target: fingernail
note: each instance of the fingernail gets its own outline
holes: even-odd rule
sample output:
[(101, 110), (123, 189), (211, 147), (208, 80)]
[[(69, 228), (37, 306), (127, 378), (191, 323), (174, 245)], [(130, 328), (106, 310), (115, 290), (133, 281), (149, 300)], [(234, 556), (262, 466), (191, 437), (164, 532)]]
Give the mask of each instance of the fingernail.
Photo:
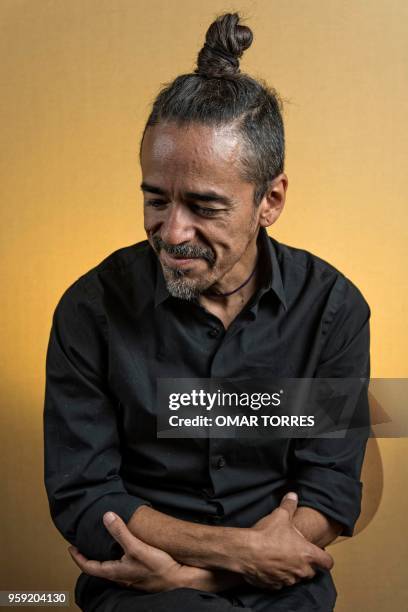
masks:
[(297, 501), (298, 497), (296, 493), (294, 492), (290, 492), (285, 495), (285, 498), (295, 501)]
[(110, 525), (115, 519), (116, 521), (116, 515), (112, 512), (108, 512), (104, 514), (103, 518), (105, 525)]

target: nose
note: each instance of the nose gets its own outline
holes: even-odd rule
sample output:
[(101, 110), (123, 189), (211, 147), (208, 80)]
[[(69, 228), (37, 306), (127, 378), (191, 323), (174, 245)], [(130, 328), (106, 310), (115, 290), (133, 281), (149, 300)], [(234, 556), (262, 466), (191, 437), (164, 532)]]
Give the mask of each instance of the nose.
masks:
[(174, 203), (168, 206), (165, 217), (163, 221), (160, 233), (161, 239), (168, 244), (175, 245), (190, 241), (194, 238), (195, 232), (190, 212), (186, 207), (181, 204), (174, 204)]

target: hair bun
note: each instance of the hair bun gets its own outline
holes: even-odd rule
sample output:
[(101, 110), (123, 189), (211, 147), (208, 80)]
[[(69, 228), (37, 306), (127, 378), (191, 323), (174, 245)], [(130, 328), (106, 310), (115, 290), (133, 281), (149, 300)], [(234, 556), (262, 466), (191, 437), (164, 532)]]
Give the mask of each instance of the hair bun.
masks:
[(252, 31), (246, 26), (238, 25), (240, 17), (238, 13), (227, 13), (217, 18), (210, 26), (207, 31), (204, 45), (198, 55), (196, 73), (202, 76), (217, 78), (232, 76), (240, 72), (239, 67), (239, 59), (247, 48), (251, 45), (253, 38)]

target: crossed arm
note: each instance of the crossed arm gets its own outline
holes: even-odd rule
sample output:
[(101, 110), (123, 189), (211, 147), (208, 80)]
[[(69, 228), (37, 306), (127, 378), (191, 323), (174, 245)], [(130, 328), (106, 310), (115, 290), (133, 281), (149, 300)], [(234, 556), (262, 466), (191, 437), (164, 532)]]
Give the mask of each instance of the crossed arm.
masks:
[(314, 576), (316, 567), (331, 569), (333, 561), (329, 554), (321, 549), (336, 538), (342, 526), (313, 509), (305, 507), (297, 508), (297, 496), (292, 493), (284, 497), (279, 508), (263, 518), (250, 528), (213, 527), (176, 519), (146, 506), (140, 506), (132, 516), (127, 525), (116, 515), (109, 512), (104, 515), (104, 525), (125, 551), (121, 560), (100, 562), (87, 559), (73, 547), (69, 549), (73, 559), (83, 572), (143, 590), (153, 592), (185, 587), (217, 592), (245, 582), (265, 588), (277, 589)]
[[(325, 516), (333, 516), (345, 525), (345, 534), (350, 536), (358, 515), (361, 492), (359, 478), (364, 452), (364, 440), (336, 440), (311, 440), (304, 444), (299, 440), (294, 451), (296, 481), (303, 506), (298, 508), (295, 499), (283, 499), (281, 506), (249, 528), (212, 527), (178, 520), (144, 506), (138, 507), (126, 526), (118, 515), (110, 524), (104, 519), (106, 529), (122, 547), (124, 554), (120, 560), (101, 562), (87, 559), (74, 548), (70, 549), (73, 558), (84, 572), (151, 591), (188, 586), (216, 592), (243, 581), (275, 589), (314, 575), (316, 567), (331, 568), (333, 561), (323, 548), (340, 533), (340, 525)], [(71, 541), (86, 543), (99, 509), (111, 502), (119, 512), (126, 508), (127, 492), (119, 477), (121, 461), (115, 414), (98, 366), (102, 361), (99, 331), (95, 332), (96, 320), (89, 303), (71, 292), (64, 299), (56, 312), (47, 358), (47, 381), (45, 415), (46, 465), (46, 482), (54, 519), (62, 533)], [(336, 284), (335, 293), (343, 296), (325, 335), (320, 362), (315, 374), (316, 378), (369, 377), (369, 308), (357, 290), (344, 280)], [(97, 421), (98, 427), (91, 449), (83, 424)], [(72, 451), (77, 443), (88, 451), (72, 458)], [(102, 453), (109, 457), (109, 463), (99, 461)], [(77, 284), (74, 289), (82, 296), (81, 284)], [(84, 473), (93, 475), (92, 486)], [(313, 509), (308, 505), (320, 508), (321, 512)], [(82, 494), (85, 486), (88, 496)]]

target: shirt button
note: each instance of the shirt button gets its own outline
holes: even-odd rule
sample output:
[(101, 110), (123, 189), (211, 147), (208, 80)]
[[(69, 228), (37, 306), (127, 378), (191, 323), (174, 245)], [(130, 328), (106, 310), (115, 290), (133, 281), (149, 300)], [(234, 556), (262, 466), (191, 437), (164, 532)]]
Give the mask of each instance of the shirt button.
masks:
[(208, 331), (208, 333), (209, 337), (213, 338), (217, 338), (218, 337), (220, 332), (219, 328), (218, 328), (215, 327)]
[(223, 468), (226, 464), (226, 461), (224, 457), (222, 455), (218, 460), (216, 464), (216, 469), (219, 470)]
[(209, 488), (203, 488), (202, 491), (203, 495), (207, 497), (212, 497), (214, 496), (214, 492)]

